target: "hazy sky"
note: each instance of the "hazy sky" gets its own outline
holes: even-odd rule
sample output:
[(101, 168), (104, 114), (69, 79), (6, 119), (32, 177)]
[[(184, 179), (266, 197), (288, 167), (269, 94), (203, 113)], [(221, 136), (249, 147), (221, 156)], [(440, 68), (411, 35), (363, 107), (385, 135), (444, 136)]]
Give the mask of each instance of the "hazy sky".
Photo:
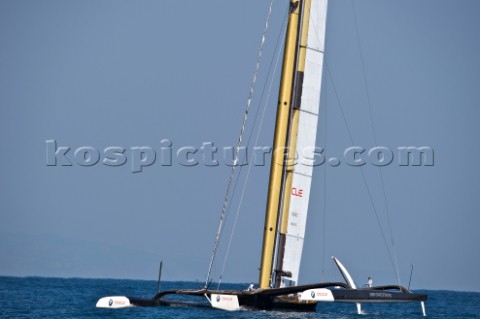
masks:
[[(0, 275), (125, 278), (155, 279), (159, 260), (165, 261), (165, 279), (204, 281), (230, 169), (221, 148), (236, 144), (268, 6), (268, 1), (19, 1), (0, 1), (0, 262)], [(359, 284), (372, 275), (375, 285), (398, 282), (359, 168), (344, 164), (343, 150), (356, 145), (368, 150), (377, 144), (393, 150), (394, 162), (382, 168), (387, 206), (384, 200), (379, 168), (368, 162), (363, 168), (391, 255), (395, 252), (403, 286), (408, 284), (411, 264), (415, 265), (411, 288), (466, 290), (480, 291), (480, 232), (480, 170), (478, 166), (480, 127), (480, 40), (480, 2), (476, 0), (361, 0), (333, 0), (329, 1), (325, 57), (330, 72), (324, 78), (317, 145), (326, 149), (326, 156), (341, 158), (340, 166), (321, 165), (315, 168), (301, 278), (301, 283), (342, 279), (329, 258), (333, 255), (341, 259)], [(224, 276), (226, 282), (257, 281), (269, 167), (253, 165)], [(256, 114), (263, 86), (287, 7), (287, 0), (276, 0), (250, 119)], [(398, 146), (428, 146), (434, 150), (434, 166), (398, 166)], [(271, 146), (278, 85), (274, 83), (258, 145)], [(213, 278), (218, 279), (246, 168), (235, 193)], [(218, 147), (219, 166), (209, 166), (208, 146), (188, 158), (200, 163), (191, 167), (183, 147), (200, 147), (209, 141)], [(172, 165), (168, 165), (169, 144), (173, 154)], [(140, 167), (151, 162), (154, 151), (157, 159), (151, 166)], [(375, 129), (370, 123), (369, 100)]]

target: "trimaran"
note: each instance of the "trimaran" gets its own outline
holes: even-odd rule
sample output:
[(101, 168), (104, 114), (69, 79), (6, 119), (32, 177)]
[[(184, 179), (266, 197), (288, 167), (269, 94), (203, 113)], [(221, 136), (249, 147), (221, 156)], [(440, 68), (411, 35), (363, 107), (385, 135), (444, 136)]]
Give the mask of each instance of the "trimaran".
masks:
[(420, 302), (424, 316), (426, 295), (413, 293), (404, 287), (397, 285), (358, 288), (351, 276), (338, 259), (332, 257), (346, 282), (324, 282), (305, 285), (297, 285), (305, 230), (313, 167), (305, 162), (287, 165), (297, 154), (301, 154), (315, 146), (320, 100), (320, 93), (323, 63), (327, 5), (327, 0), (290, 0), (289, 16), (284, 49), (283, 64), (279, 93), (274, 141), (274, 150), (287, 150), (272, 153), (269, 184), (258, 289), (248, 290), (212, 290), (207, 284), (203, 289), (191, 290), (168, 290), (159, 292), (151, 299), (117, 296), (100, 298), (96, 307), (117, 308), (132, 306), (176, 306), (186, 304), (180, 301), (171, 301), (168, 296), (175, 295), (204, 296), (212, 307), (227, 310), (252, 309), (275, 310), (315, 311), (318, 302), (344, 302), (357, 304), (357, 312), (361, 314), (361, 303)]

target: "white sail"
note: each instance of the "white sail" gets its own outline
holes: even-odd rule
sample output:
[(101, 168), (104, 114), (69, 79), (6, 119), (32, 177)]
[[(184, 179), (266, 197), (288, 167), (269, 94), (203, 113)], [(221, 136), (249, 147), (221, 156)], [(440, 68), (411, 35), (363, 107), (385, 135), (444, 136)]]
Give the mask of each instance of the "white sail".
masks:
[(281, 286), (287, 286), (296, 285), (298, 281), (306, 224), (313, 168), (313, 161), (306, 158), (311, 154), (315, 146), (320, 100), (320, 92), (322, 76), (326, 22), (327, 0), (312, 0), (309, 23), (305, 66), (301, 98), (300, 113), (296, 149), (298, 159), (293, 171), (292, 188), (288, 215), (288, 222), (282, 271), (289, 273), (289, 276), (282, 276)]

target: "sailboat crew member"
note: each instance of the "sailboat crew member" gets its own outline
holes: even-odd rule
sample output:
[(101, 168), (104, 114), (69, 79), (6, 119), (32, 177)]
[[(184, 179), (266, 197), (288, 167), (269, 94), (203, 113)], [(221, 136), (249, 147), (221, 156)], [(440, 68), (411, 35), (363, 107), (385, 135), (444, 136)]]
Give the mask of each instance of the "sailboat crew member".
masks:
[(368, 287), (372, 287), (373, 281), (371, 277), (368, 277), (367, 284)]

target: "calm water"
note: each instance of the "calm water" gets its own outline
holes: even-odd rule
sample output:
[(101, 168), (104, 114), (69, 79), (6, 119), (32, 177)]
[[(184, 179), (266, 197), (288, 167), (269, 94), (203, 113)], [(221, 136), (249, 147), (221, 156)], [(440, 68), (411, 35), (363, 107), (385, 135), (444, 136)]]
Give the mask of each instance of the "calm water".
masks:
[[(111, 295), (126, 295), (142, 297), (152, 297), (156, 291), (156, 282), (150, 281), (95, 279), (30, 278), (0, 277), (0, 318), (180, 318), (197, 318), (201, 319), (218, 318), (346, 318), (421, 318), (420, 304), (404, 304), (364, 305), (365, 315), (359, 316), (355, 314), (355, 306), (348, 304), (319, 304), (316, 313), (301, 313), (257, 312), (249, 311), (227, 312), (213, 309), (191, 308), (177, 308), (161, 307), (151, 308), (99, 309), (95, 308), (96, 301), (101, 297)], [(443, 291), (423, 291), (429, 294), (429, 298), (426, 304), (428, 318), (480, 318), (480, 293)], [(162, 282), (162, 289), (179, 288), (199, 288), (202, 284), (178, 282)], [(227, 285), (221, 288), (233, 288), (244, 289), (247, 285)]]

